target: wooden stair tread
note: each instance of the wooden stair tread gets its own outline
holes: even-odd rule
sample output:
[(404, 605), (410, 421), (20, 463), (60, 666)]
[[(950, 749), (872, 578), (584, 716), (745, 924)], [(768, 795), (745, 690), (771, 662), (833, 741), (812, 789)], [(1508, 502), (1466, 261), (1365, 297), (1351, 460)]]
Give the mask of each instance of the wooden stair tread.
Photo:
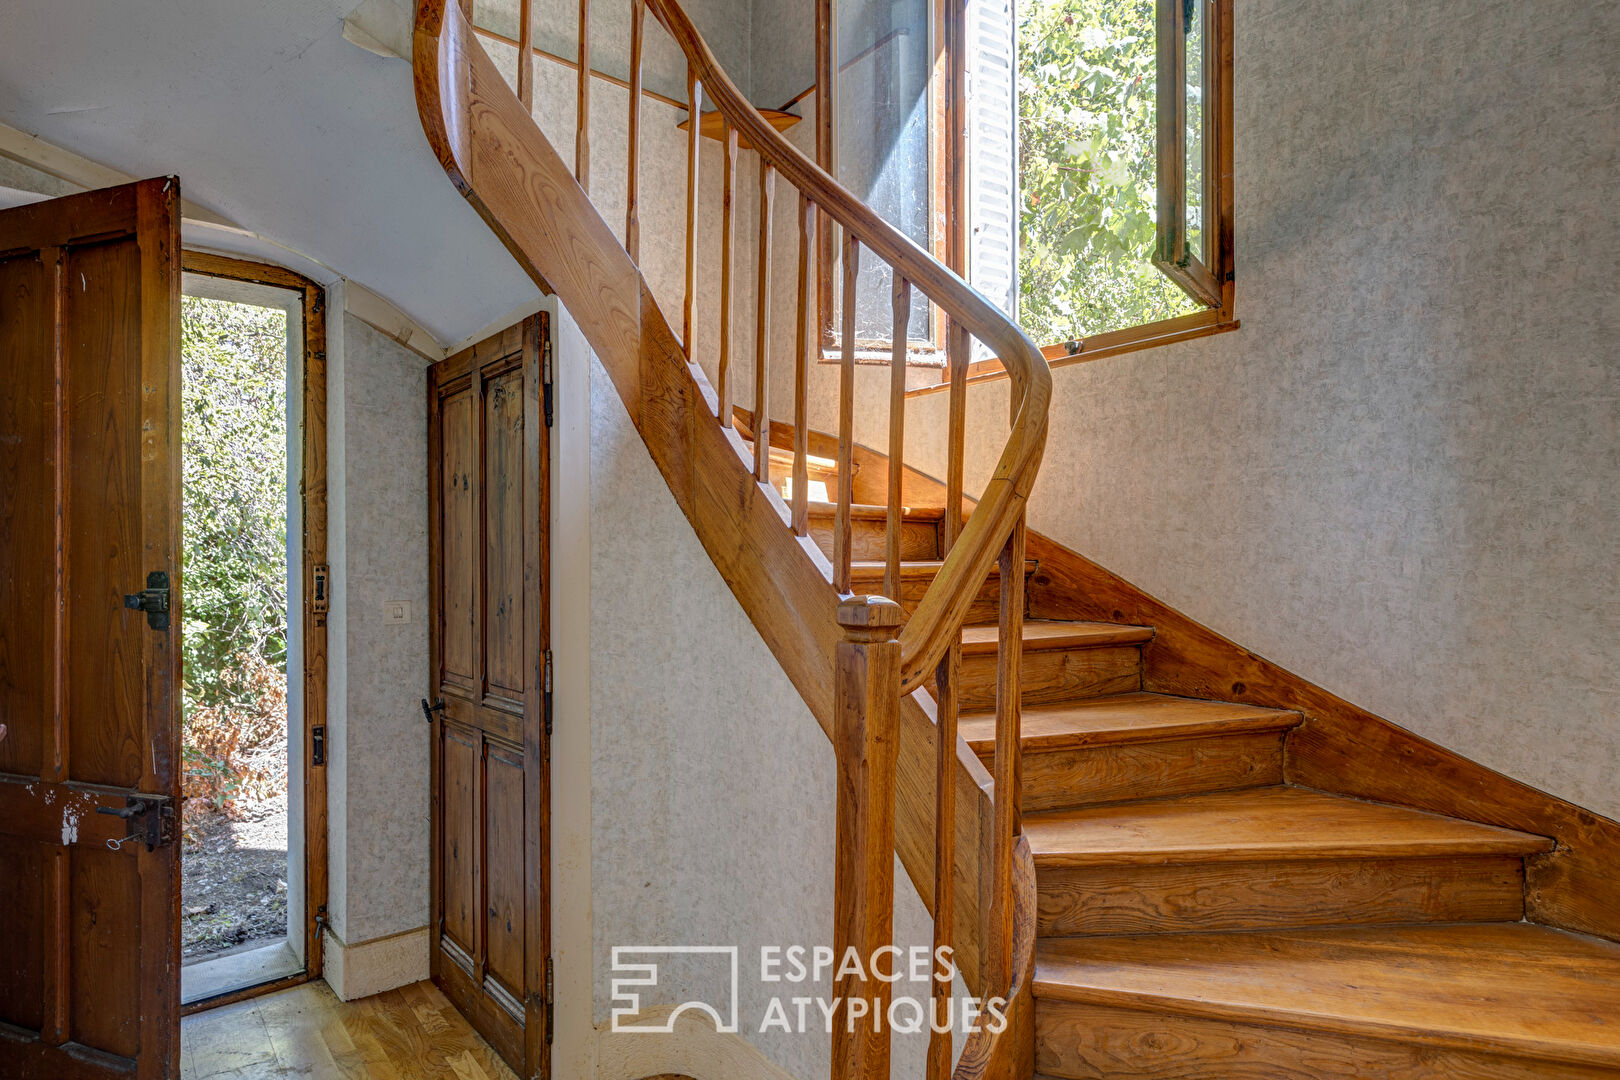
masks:
[(1524, 923), (1507, 923), (1135, 936), (1038, 941), (1034, 990), (1037, 998), (1144, 1009), (1176, 1015), (1382, 1038), (1577, 1064), (1620, 1067), (1620, 945)]
[[(944, 519), (944, 507), (901, 507), (902, 517), (907, 522), (938, 522)], [(851, 520), (887, 520), (887, 506), (851, 503)], [(818, 500), (807, 500), (808, 515), (812, 518), (830, 518), (836, 516), (836, 503)]]
[[(1286, 730), (1300, 723), (1299, 713), (1238, 704), (1137, 692), (1085, 699), (1065, 704), (1023, 706), (1021, 724), (1024, 751), (1046, 752), (1123, 743), (1148, 742)], [(994, 711), (963, 713), (959, 719), (959, 733), (978, 754), (994, 750)]]
[[(836, 460), (806, 453), (807, 470), (814, 472), (835, 473), (837, 468)], [(795, 454), (793, 450), (771, 446), (767, 452), (770, 463), (791, 468), (795, 460)], [(745, 440), (751, 447), (753, 440)], [(858, 471), (857, 464), (852, 471)]]
[[(1110, 623), (1071, 621), (1025, 620), (1023, 627), (1024, 650), (1074, 648), (1111, 645), (1146, 643), (1153, 637), (1153, 628)], [(962, 634), (962, 650), (964, 655), (995, 653), (999, 650), (999, 628), (993, 625), (983, 626), (964, 626)]]
[(1383, 858), (1486, 855), (1527, 855), (1551, 850), (1552, 842), (1545, 838), (1385, 804), (1371, 803), (1300, 788), (1265, 787), (1128, 803), (1118, 803), (1025, 815), (1024, 826), (1037, 867), (1110, 866), (1332, 858)]

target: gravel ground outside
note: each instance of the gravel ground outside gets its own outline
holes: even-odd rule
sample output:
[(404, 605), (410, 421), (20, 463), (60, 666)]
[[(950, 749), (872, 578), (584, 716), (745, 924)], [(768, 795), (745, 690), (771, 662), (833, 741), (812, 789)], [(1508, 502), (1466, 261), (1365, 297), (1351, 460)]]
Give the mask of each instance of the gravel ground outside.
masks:
[(182, 955), (188, 961), (254, 944), (265, 944), (285, 938), (287, 927), (287, 799), (285, 791), (265, 800), (240, 806), (234, 818), (218, 812), (204, 815), (182, 847)]

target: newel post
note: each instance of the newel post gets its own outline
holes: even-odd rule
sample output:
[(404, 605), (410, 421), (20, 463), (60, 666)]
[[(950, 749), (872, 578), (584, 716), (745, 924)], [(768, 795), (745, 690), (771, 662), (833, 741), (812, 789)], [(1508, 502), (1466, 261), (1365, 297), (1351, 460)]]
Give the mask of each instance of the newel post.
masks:
[(859, 954), (861, 974), (848, 970), (835, 983), (832, 1080), (888, 1080), (890, 1052), (887, 1016), (891, 985), (875, 975), (889, 974), (895, 957), (877, 950), (892, 945), (896, 760), (898, 745), (901, 650), (897, 635), (903, 614), (898, 603), (879, 596), (851, 596), (839, 603), (838, 620), (845, 634), (836, 651), (835, 708), (837, 771), (835, 910), (834, 949), (840, 969), (851, 947)]

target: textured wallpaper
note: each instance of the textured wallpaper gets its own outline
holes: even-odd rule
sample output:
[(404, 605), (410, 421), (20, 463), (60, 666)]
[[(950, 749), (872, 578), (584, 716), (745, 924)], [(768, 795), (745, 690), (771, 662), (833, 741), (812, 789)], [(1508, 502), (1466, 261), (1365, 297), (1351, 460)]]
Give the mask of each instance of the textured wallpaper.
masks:
[[(429, 743), (418, 706), (428, 680), (427, 544), (425, 370), (421, 357), (345, 313), (340, 361), (329, 374), (330, 556), (333, 569), (329, 702), (329, 819), (332, 927), (350, 945), (424, 926), (428, 919)], [(402, 625), (383, 624), (383, 603), (394, 600), (410, 601), (412, 620)]]
[[(1620, 811), (1620, 393), (1620, 210), (1614, 185), (1620, 172), (1620, 4), (1557, 0), (1530, 4), (1245, 0), (1236, 11), (1237, 332), (1058, 370), (1046, 460), (1031, 503), (1030, 523), (1251, 649), (1381, 715), (1494, 768), (1611, 817)], [(974, 391), (974, 447), (999, 446), (1005, 431), (1005, 383)], [(939, 396), (917, 414), (943, 415)]]
[[(761, 945), (831, 945), (833, 896), (834, 758), (830, 743), (716, 570), (659, 474), (603, 368), (591, 361), (591, 669), (592, 905), (597, 1025), (609, 1021), (611, 948), (616, 945), (739, 945), (742, 950), (742, 1034), (795, 1076), (825, 1075), (831, 1041), (823, 1034), (758, 1033), (770, 989), (751, 976)], [(712, 974), (699, 965), (673, 964), (646, 1005), (668, 1005), (717, 992)], [(898, 862), (896, 940), (903, 945), (929, 943), (932, 924)], [(925, 1040), (900, 1038), (895, 1051), (910, 1075), (921, 1075)], [(830, 985), (794, 991), (830, 995)]]

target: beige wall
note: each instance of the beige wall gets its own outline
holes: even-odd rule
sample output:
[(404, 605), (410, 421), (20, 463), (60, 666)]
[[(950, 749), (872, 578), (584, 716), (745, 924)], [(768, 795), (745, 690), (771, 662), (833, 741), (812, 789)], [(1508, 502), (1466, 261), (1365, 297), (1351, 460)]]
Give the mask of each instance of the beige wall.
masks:
[[(425, 360), (344, 311), (342, 283), (333, 287), (328, 351), (329, 553), (332, 598), (329, 620), (328, 737), (329, 923), (328, 956), (341, 952), (327, 977), (346, 998), (374, 992), (427, 976), (429, 742), (418, 706), (428, 676)], [(383, 624), (383, 605), (396, 599), (411, 603), (411, 620), (403, 625)]]
[[(1251, 649), (1404, 726), (1508, 774), (1612, 817), (1620, 810), (1620, 352), (1620, 213), (1613, 192), (1620, 161), (1620, 7), (1572, 0), (1527, 4), (1251, 0), (1236, 11), (1237, 332), (1057, 371), (1049, 443), (1029, 522)], [(1005, 384), (974, 392), (974, 452), (998, 448), (1004, 433)], [(918, 412), (941, 416), (943, 397)]]
[[(725, 584), (668, 491), (610, 381), (565, 311), (558, 314), (557, 346), (559, 421), (554, 468), (554, 647), (557, 651), (557, 733), (553, 746), (553, 915), (559, 1003), (554, 1066), (618, 1080), (699, 1065), (712, 1080), (753, 1080), (779, 1069), (800, 1077), (826, 1074), (830, 1042), (825, 1034), (758, 1033), (769, 996), (779, 993), (830, 995), (828, 985), (787, 989), (755, 978), (759, 946), (832, 943), (833, 757), (830, 744)], [(684, 1020), (670, 1036), (611, 1033), (613, 946), (736, 945), (741, 951), (741, 1032), (722, 1037)], [(644, 1011), (666, 1010), (691, 998), (713, 999), (725, 989), (713, 970), (677, 961), (662, 964), (660, 986), (643, 997)], [(915, 890), (897, 865), (897, 942), (927, 945), (931, 926)], [(895, 1052), (909, 1075), (922, 1075), (922, 1040), (900, 1038)]]

